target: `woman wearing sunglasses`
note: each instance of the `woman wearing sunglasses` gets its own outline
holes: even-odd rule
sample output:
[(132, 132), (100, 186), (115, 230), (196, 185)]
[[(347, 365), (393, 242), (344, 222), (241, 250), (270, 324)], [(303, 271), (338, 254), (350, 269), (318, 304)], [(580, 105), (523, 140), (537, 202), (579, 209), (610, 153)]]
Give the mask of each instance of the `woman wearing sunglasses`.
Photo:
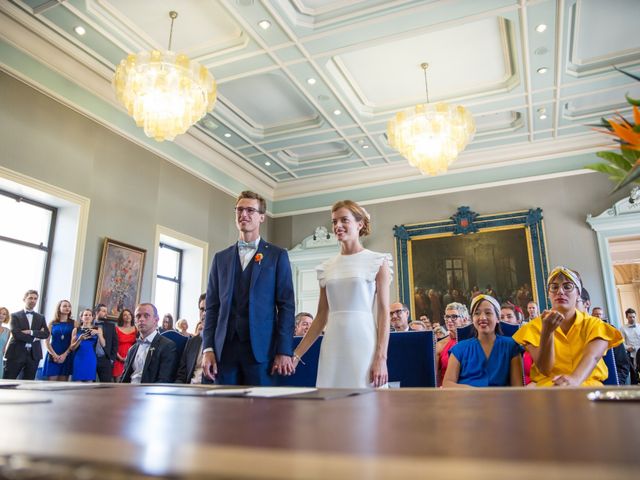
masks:
[(512, 338), (524, 347), (531, 354), (534, 364), (531, 369), (531, 380), (538, 386), (599, 386), (610, 375), (602, 357), (607, 349), (619, 345), (622, 341), (622, 336), (618, 330), (596, 318), (580, 311), (576, 307), (582, 286), (582, 282), (578, 273), (560, 265), (552, 270), (547, 281), (547, 287), (552, 306), (551, 310), (546, 310), (516, 332)]

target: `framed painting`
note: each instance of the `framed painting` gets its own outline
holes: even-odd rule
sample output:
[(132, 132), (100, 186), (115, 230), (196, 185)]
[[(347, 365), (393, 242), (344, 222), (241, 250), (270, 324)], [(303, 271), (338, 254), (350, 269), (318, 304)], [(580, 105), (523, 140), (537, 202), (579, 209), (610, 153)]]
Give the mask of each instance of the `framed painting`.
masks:
[(98, 283), (96, 293), (96, 304), (106, 304), (109, 318), (115, 319), (123, 309), (127, 308), (133, 312), (139, 300), (146, 250), (122, 243), (105, 237), (99, 272)]
[(394, 233), (398, 263), (398, 284), (400, 300), (411, 307), (412, 319), (425, 315), (435, 321), (442, 321), (445, 307), (449, 302), (459, 302), (469, 306), (471, 300), (477, 292), (490, 294), (502, 302), (509, 302), (522, 307), (525, 313), (528, 301), (535, 301), (543, 310), (548, 303), (545, 285), (548, 270), (542, 210), (538, 208), (517, 212), (481, 215), (464, 206), (447, 220), (395, 226)]

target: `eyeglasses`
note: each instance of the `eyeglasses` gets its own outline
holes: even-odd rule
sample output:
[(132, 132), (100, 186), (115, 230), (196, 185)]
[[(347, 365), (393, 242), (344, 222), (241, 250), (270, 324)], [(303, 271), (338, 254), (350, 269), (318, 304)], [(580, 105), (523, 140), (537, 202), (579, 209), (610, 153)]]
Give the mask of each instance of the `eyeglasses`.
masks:
[(259, 210), (252, 207), (235, 207), (233, 211), (237, 214), (236, 215), (240, 216), (245, 212), (250, 216), (251, 216), (256, 213), (261, 213)]
[(551, 283), (548, 287), (548, 289), (550, 293), (557, 293), (561, 288), (564, 292), (568, 293), (573, 291), (576, 289), (576, 285), (574, 283), (570, 282), (565, 282), (561, 284), (553, 283)]
[(405, 311), (404, 309), (400, 309), (398, 310), (392, 311), (390, 312), (390, 316), (399, 315)]
[(445, 320), (456, 320), (460, 318), (461, 318), (461, 316), (456, 314), (451, 314), (453, 315), (446, 315), (444, 316)]
[(199, 310), (200, 311), (202, 312), (206, 310), (206, 308), (202, 307), (200, 307)]

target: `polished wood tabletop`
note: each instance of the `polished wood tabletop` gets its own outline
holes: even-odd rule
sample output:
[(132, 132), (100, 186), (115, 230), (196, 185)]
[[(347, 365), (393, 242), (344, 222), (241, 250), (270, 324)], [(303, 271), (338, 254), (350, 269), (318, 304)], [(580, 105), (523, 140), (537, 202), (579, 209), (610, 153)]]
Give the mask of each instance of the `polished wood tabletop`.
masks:
[(285, 398), (241, 398), (159, 395), (149, 393), (184, 393), (198, 387), (117, 385), (83, 390), (40, 391), (0, 388), (0, 453), (5, 469), (12, 460), (63, 462), (97, 469), (105, 474), (92, 478), (109, 478), (110, 469), (120, 468), (142, 475), (194, 478), (425, 478), (441, 475), (451, 478), (535, 478), (590, 479), (635, 478), (640, 472), (640, 402), (594, 402), (587, 399), (588, 389), (481, 389), (467, 390), (411, 389), (385, 390), (347, 397), (324, 400)]

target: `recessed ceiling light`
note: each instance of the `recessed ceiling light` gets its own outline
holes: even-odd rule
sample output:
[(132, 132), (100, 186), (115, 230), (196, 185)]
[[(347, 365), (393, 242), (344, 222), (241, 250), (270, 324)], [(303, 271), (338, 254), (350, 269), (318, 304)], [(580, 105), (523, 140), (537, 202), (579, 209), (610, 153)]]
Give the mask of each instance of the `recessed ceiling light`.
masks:
[(364, 149), (368, 149), (369, 147), (369, 145), (366, 145), (366, 144), (361, 147)]
[(74, 32), (78, 35), (82, 36), (85, 35), (86, 31), (84, 27), (79, 25), (74, 28)]
[(539, 119), (541, 120), (545, 120), (547, 117), (547, 115), (545, 114), (541, 114), (540, 116), (539, 114)]
[(307, 79), (307, 83), (310, 85), (312, 85), (316, 84), (316, 79), (311, 77)]
[(231, 137), (231, 134), (230, 133), (226, 133), (225, 132), (224, 137), (229, 138)]
[(535, 27), (536, 32), (541, 33), (542, 33), (547, 30), (547, 25), (545, 24), (540, 24)]
[(262, 20), (257, 24), (264, 30), (266, 30), (270, 28), (271, 26), (271, 22), (267, 20)]
[(540, 74), (544, 74), (548, 72), (548, 68), (546, 67), (540, 67), (542, 68), (538, 68), (537, 71)]
[(271, 162), (269, 161), (267, 161), (263, 164), (266, 166), (270, 166), (271, 164)]
[(337, 116), (337, 115), (341, 115), (342, 112), (338, 109), (335, 109), (333, 112), (333, 114)]

